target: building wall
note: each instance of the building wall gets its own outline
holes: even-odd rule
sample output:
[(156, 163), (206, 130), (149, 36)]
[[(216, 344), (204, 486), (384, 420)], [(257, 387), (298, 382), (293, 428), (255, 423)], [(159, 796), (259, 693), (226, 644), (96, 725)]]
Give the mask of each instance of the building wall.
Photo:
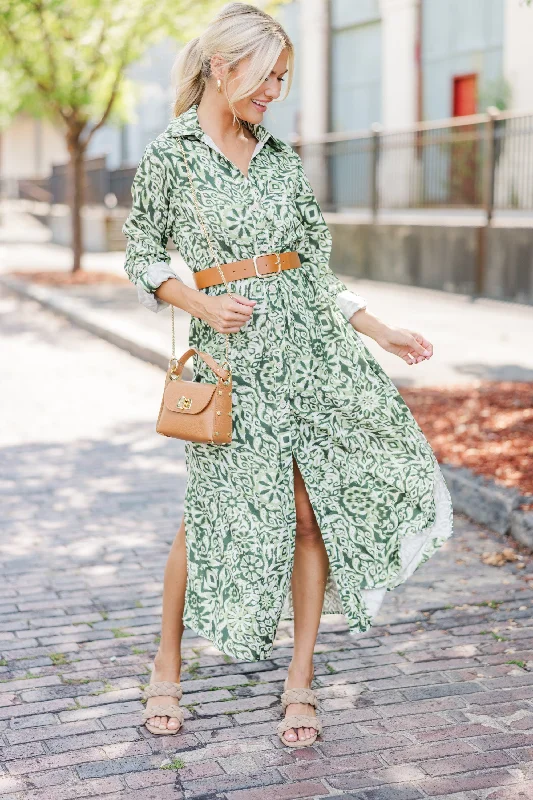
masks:
[[(284, 100), (271, 104), (264, 118), (264, 125), (276, 136), (290, 142), (291, 137), (300, 133), (301, 125), (301, 92), (302, 64), (301, 35), (301, 3), (297, 0), (291, 2), (280, 6), (276, 16), (287, 32), (295, 48), (295, 70), (291, 87), (288, 97)], [(286, 84), (282, 84), (282, 97), (285, 93)]]
[[(293, 0), (280, 6), (278, 14), (296, 47), (296, 70), (289, 98), (271, 107), (265, 117), (265, 125), (278, 137), (288, 140), (297, 132), (306, 140), (330, 131), (365, 130), (378, 121), (387, 129), (409, 126), (417, 121), (416, 33), (418, 3), (422, 11), (423, 118), (430, 119), (446, 118), (452, 112), (453, 76), (478, 71), (481, 79), (480, 109), (496, 102), (508, 83), (508, 107), (533, 110), (533, 8), (521, 4), (519, 0)], [(169, 39), (152, 48), (127, 73), (136, 85), (133, 120), (121, 129), (109, 123), (97, 134), (90, 146), (89, 157), (107, 153), (109, 168), (137, 165), (146, 144), (165, 128), (172, 115), (173, 94), (169, 74), (179, 46)], [(3, 134), (0, 161), (3, 175), (31, 176), (48, 174), (51, 163), (63, 163), (67, 160), (61, 129), (20, 114)]]
[(423, 118), (429, 120), (445, 118), (453, 114), (453, 76), (475, 73), (479, 75), (478, 111), (496, 103), (502, 95), (504, 24), (505, 3), (518, 3), (518, 0), (422, 0), (422, 57), (423, 79)]
[(108, 153), (107, 163), (110, 170), (123, 166), (135, 166), (139, 161), (146, 145), (165, 129), (172, 116), (173, 93), (170, 74), (173, 62), (179, 50), (178, 45), (172, 39), (167, 39), (148, 49), (141, 60), (130, 66), (127, 72), (128, 78), (134, 82), (135, 86), (136, 103), (131, 121), (122, 128), (109, 124), (96, 133), (90, 146), (88, 156)]
[(50, 173), (50, 163), (64, 163), (68, 158), (64, 135), (62, 128), (56, 127), (46, 120), (34, 119), (27, 114), (22, 113), (17, 115), (9, 127), (2, 131), (0, 151), (0, 173), (3, 179), (45, 177)]
[(533, 7), (528, 7), (516, 1), (512, 2), (508, 0), (505, 5), (503, 69), (505, 78), (511, 89), (511, 108), (518, 110), (533, 110)]
[(382, 121), (384, 129), (391, 129), (411, 126), (418, 121), (418, 85), (417, 52), (418, 26), (418, 0), (380, 0), (382, 23)]
[(379, 0), (360, 0), (356, 3), (351, 0), (331, 0), (330, 5), (331, 43), (330, 72), (331, 109), (330, 131), (353, 131), (368, 128), (374, 123), (382, 121), (382, 33)]

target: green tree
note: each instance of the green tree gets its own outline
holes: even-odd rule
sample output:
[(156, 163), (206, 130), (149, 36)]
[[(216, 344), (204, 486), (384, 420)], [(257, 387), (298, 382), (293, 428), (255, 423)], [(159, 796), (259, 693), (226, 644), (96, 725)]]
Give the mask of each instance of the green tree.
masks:
[(36, 117), (46, 118), (63, 127), (69, 155), (69, 176), (72, 229), (73, 271), (81, 267), (82, 248), (81, 209), (83, 205), (83, 164), (86, 150), (94, 135), (105, 123), (120, 124), (128, 119), (134, 106), (135, 86), (125, 76), (126, 68), (139, 59), (148, 48), (168, 36), (180, 41), (190, 39), (223, 3), (219, 0), (104, 0), (0, 0), (0, 128), (5, 127), (18, 112), (25, 111)]

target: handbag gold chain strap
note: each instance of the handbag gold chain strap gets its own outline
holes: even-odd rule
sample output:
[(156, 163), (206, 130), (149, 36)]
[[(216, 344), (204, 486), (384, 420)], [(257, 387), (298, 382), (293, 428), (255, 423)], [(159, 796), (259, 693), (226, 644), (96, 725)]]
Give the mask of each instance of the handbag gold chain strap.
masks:
[[(193, 201), (195, 205), (198, 217), (198, 221), (201, 227), (208, 244), (212, 258), (221, 276), (228, 294), (233, 297), (233, 295), (228, 289), (228, 284), (219, 262), (216, 257), (209, 235), (202, 219), (203, 215), (199, 205), (190, 169), (187, 160), (184, 148), (180, 137), (176, 137), (182, 153), (193, 197)], [(174, 306), (171, 304), (172, 332), (172, 358), (175, 358), (175, 342), (174, 319)], [(230, 370), (229, 357), (229, 334), (226, 332), (226, 358), (222, 366), (227, 365)]]

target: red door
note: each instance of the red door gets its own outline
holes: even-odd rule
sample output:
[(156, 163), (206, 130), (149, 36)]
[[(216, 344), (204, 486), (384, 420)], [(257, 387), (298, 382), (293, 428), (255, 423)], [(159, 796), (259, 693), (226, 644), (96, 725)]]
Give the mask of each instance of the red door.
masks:
[(475, 114), (477, 109), (477, 74), (469, 74), (471, 75), (457, 76), (453, 78), (453, 117)]
[[(479, 150), (477, 141), (478, 135), (477, 125), (466, 125), (453, 128), (457, 140), (452, 143), (450, 150), (451, 163), (449, 200), (453, 205), (475, 205), (479, 199), (480, 188), (479, 183), (480, 172), (478, 168), (478, 160)], [(477, 73), (453, 77), (453, 107), (452, 112), (454, 117), (461, 117), (475, 114), (477, 110)]]

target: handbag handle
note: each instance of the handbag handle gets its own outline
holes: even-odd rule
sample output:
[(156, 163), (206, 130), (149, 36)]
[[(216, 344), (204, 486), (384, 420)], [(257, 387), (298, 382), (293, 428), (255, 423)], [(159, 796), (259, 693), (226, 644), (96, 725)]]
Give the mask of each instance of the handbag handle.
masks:
[[(205, 225), (202, 218), (203, 216), (199, 204), (191, 173), (180, 136), (176, 137), (181, 150), (191, 189), (194, 204), (197, 212), (198, 220), (208, 244), (212, 258), (221, 276), (228, 294), (234, 296), (228, 289), (228, 285), (225, 276), (216, 256), (209, 236)], [(175, 359), (175, 341), (174, 318), (174, 306), (171, 304), (172, 340), (172, 359)], [(229, 334), (226, 333), (226, 355), (224, 363), (230, 370), (229, 357)]]
[(231, 375), (231, 370), (219, 365), (212, 356), (191, 346), (181, 357), (180, 359), (173, 357), (170, 361), (176, 362), (176, 365), (172, 371), (177, 377), (181, 376), (185, 363), (195, 354), (197, 354), (217, 376), (225, 382), (228, 381)]

